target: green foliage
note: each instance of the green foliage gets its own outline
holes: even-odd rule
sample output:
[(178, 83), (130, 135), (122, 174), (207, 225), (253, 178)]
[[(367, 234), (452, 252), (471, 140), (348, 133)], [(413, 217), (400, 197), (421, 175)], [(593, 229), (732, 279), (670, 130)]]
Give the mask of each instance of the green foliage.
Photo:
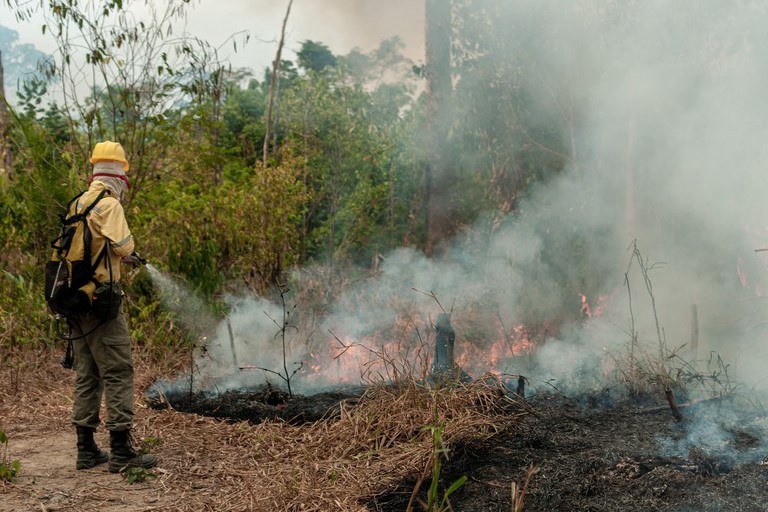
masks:
[(427, 500), (426, 510), (430, 512), (441, 512), (450, 510), (448, 499), (451, 495), (465, 484), (467, 480), (466, 474), (462, 476), (451, 484), (445, 491), (441, 500), (438, 486), (442, 469), (441, 457), (447, 457), (448, 450), (444, 445), (442, 441), (442, 435), (445, 425), (437, 423), (429, 428), (432, 434), (433, 445), (432, 452), (432, 480), (427, 495)]
[(281, 104), (282, 118), (286, 128), (280, 132), (308, 162), (302, 177), (311, 192), (311, 202), (304, 220), (306, 237), (302, 249), (302, 259), (324, 257), (336, 259), (358, 258), (368, 262), (375, 253), (397, 245), (400, 233), (408, 226), (409, 201), (418, 185), (418, 178), (403, 160), (405, 130), (399, 113), (408, 103), (407, 89), (382, 85), (372, 93), (365, 92), (361, 84), (343, 84), (344, 75), (312, 74), (296, 82), (285, 93)]
[(35, 118), (39, 114), (45, 111), (41, 104), (47, 92), (47, 86), (45, 80), (37, 77), (32, 78), (21, 83), (21, 90), (16, 92), (23, 115), (30, 118)]
[(74, 196), (81, 183), (72, 155), (53, 140), (49, 131), (33, 118), (17, 116), (11, 109), (12, 130), (11, 139), (15, 146), (22, 150), (17, 153), (16, 166), (26, 171), (16, 173), (14, 183), (0, 184), (0, 195), (3, 200), (0, 204), (4, 219), (0, 233), (0, 247), (12, 247), (33, 252), (39, 258), (48, 250), (48, 242), (55, 237), (58, 226), (58, 214), (63, 212), (69, 199)]
[(3, 454), (1, 459), (0, 457), (0, 481), (5, 482), (13, 482), (21, 470), (21, 464), (19, 460), (10, 460), (8, 450), (9, 439), (4, 430), (0, 429), (0, 445), (2, 448)]
[(150, 436), (146, 436), (141, 440), (139, 452), (140, 455), (144, 455), (148, 453), (157, 447), (162, 445), (163, 443), (162, 439), (156, 437)]
[[(431, 473), (431, 482), (427, 492), (427, 501), (421, 503), (425, 511), (430, 512), (446, 512), (452, 509), (449, 501), (449, 497), (464, 485), (468, 479), (465, 474), (451, 484), (443, 493), (441, 498), (439, 486), (442, 469), (442, 459), (448, 457), (448, 450), (443, 441), (443, 432), (445, 428), (445, 422), (440, 422), (437, 407), (435, 410), (435, 423), (424, 428), (430, 433), (432, 444), (432, 450), (428, 467)], [(407, 512), (411, 512), (414, 499), (420, 488), (423, 480), (423, 475), (414, 488), (411, 499), (407, 508)]]
[(17, 390), (22, 372), (26, 370), (30, 364), (26, 354), (30, 349), (48, 348), (53, 339), (50, 330), (52, 326), (49, 319), (43, 297), (40, 273), (33, 273), (26, 269), (25, 273), (33, 276), (28, 278), (5, 271), (0, 274), (0, 364), (10, 370), (9, 374), (8, 391)]
[(335, 67), (337, 64), (337, 58), (331, 52), (327, 46), (322, 43), (310, 40), (306, 40), (301, 43), (301, 47), (297, 54), (299, 66), (306, 71), (320, 72), (329, 67)]
[[(204, 187), (194, 183), (185, 185), (181, 178), (171, 180), (143, 196), (135, 208), (136, 216), (135, 230), (139, 240), (146, 239), (147, 254), (167, 263), (169, 271), (185, 276), (197, 291), (209, 298), (221, 287), (225, 275), (229, 278), (244, 277), (259, 289), (269, 286), (285, 267), (296, 262), (296, 256), (291, 249), (298, 244), (300, 224), (307, 196), (303, 185), (298, 176), (302, 164), (300, 160), (287, 156), (282, 163), (266, 171), (258, 167), (240, 179), (231, 181), (227, 179), (218, 187)], [(158, 216), (152, 204), (164, 204), (164, 214)]]
[(127, 303), (127, 312), (130, 322), (131, 339), (136, 343), (146, 359), (156, 362), (161, 362), (170, 353), (179, 353), (181, 349), (187, 348), (194, 342), (177, 322), (172, 312), (162, 309), (160, 298), (155, 296), (151, 281), (144, 271), (126, 287)]
[(142, 483), (152, 478), (157, 478), (156, 474), (144, 468), (138, 467), (132, 467), (123, 471), (123, 477), (127, 483), (132, 484)]
[(26, 332), (30, 335), (22, 337), (23, 342), (36, 341), (31, 335), (39, 333), (37, 326), (44, 324), (48, 317), (45, 311), (45, 303), (44, 298), (38, 287), (42, 280), (41, 272), (36, 272), (33, 278), (26, 279), (22, 274), (15, 275), (7, 271), (3, 271), (0, 275), (0, 289), (4, 307), (0, 311), (0, 319), (13, 323), (14, 312), (20, 316), (16, 319), (28, 325), (26, 329), (20, 332)]

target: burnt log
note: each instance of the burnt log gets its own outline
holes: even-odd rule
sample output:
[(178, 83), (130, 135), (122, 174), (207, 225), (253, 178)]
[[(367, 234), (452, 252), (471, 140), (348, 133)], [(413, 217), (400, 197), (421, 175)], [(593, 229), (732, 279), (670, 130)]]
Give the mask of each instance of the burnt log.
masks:
[(301, 424), (339, 416), (341, 402), (355, 404), (362, 394), (362, 388), (354, 388), (324, 392), (309, 396), (297, 395), (289, 396), (287, 392), (275, 389), (267, 384), (254, 389), (244, 390), (228, 390), (222, 393), (200, 392), (191, 393), (183, 391), (154, 390), (147, 393), (146, 398), (148, 405), (155, 409), (171, 408), (181, 412), (198, 414), (230, 421), (247, 421), (255, 424), (265, 421), (278, 419), (294, 424)]
[(454, 357), (455, 333), (450, 321), (450, 315), (446, 313), (442, 313), (437, 316), (437, 321), (435, 325), (436, 332), (435, 351), (434, 361), (429, 378), (432, 384), (443, 385), (458, 382), (466, 382), (472, 379), (455, 362)]

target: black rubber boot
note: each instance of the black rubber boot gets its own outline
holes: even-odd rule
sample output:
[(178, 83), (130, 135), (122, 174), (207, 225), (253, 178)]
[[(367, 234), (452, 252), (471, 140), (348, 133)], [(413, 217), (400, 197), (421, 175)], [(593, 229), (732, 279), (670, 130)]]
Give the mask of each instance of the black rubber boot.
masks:
[(76, 470), (90, 469), (109, 460), (108, 454), (99, 449), (94, 440), (94, 433), (95, 429), (88, 427), (76, 426), (77, 436), (77, 449), (78, 447), (76, 466)]
[(119, 431), (110, 431), (110, 447), (111, 451), (108, 469), (110, 473), (117, 473), (129, 468), (137, 467), (147, 469), (154, 467), (157, 463), (157, 457), (149, 454), (140, 455), (132, 448), (129, 429)]

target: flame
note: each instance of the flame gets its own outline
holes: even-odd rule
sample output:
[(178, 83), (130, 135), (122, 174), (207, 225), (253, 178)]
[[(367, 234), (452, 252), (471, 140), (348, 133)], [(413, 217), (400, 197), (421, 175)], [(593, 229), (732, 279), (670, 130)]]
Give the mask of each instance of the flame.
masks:
[(580, 316), (588, 318), (595, 317), (599, 317), (603, 314), (605, 305), (610, 295), (604, 294), (598, 295), (596, 303), (594, 307), (591, 306), (585, 294), (579, 293), (581, 303), (580, 312)]
[(579, 293), (578, 295), (580, 296), (581, 300), (580, 316), (582, 316), (591, 317), (592, 315), (591, 311), (586, 295), (584, 294)]
[[(391, 381), (404, 376), (423, 379), (430, 374), (435, 352), (435, 330), (428, 318), (418, 318), (411, 316), (396, 318), (391, 328), (358, 338), (343, 333), (332, 333), (331, 337), (313, 348), (308, 355), (300, 375), (305, 384), (322, 386), (351, 384), (355, 385), (362, 382)], [(491, 324), (481, 324), (488, 329), (475, 339), (471, 339), (465, 334), (472, 331), (472, 326), (463, 325), (461, 320), (455, 320), (456, 338), (454, 348), (454, 363), (473, 377), (488, 372), (499, 374), (506, 373), (515, 366), (515, 358), (529, 356), (536, 345), (526, 325), (518, 323), (507, 329), (498, 317)]]

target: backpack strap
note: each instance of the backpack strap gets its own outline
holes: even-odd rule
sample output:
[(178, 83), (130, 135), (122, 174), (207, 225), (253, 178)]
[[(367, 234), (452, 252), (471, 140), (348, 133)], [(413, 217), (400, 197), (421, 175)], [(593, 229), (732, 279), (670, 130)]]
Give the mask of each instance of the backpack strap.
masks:
[[(92, 235), (87, 222), (87, 217), (91, 211), (96, 205), (108, 192), (107, 190), (103, 190), (94, 201), (76, 216), (80, 216), (78, 220), (84, 223), (83, 236), (84, 262), (91, 262), (91, 247)], [(91, 273), (93, 273), (97, 267), (101, 258), (103, 257), (104, 252), (103, 250), (92, 267)]]
[[(62, 259), (64, 247), (58, 244), (65, 237), (63, 227), (72, 225), (81, 222), (85, 223), (83, 232), (84, 254), (84, 261), (90, 261), (91, 257), (91, 234), (87, 224), (87, 217), (96, 205), (105, 195), (109, 194), (109, 190), (103, 190), (92, 203), (85, 208), (82, 212), (74, 214), (68, 217), (65, 215), (60, 214), (62, 226), (62, 233), (50, 243), (51, 248), (57, 252)], [(67, 209), (68, 214), (72, 204), (86, 192), (83, 191), (68, 202)], [(94, 271), (98, 264), (98, 260), (94, 267)]]
[(59, 215), (60, 220), (63, 225), (67, 225), (67, 218), (70, 211), (73, 203), (79, 199), (87, 190), (83, 190), (75, 196), (68, 202), (64, 213)]
[[(64, 224), (69, 225), (85, 219), (87, 216), (101, 199), (106, 195), (109, 194), (109, 190), (103, 190), (92, 203), (87, 206), (83, 211), (79, 213), (75, 213), (69, 217), (64, 220)], [(71, 200), (68, 207), (68, 211), (74, 201), (79, 198), (82, 193)]]
[(67, 205), (66, 210), (68, 213), (73, 203), (83, 195), (86, 191), (87, 190), (83, 190), (70, 200)]

